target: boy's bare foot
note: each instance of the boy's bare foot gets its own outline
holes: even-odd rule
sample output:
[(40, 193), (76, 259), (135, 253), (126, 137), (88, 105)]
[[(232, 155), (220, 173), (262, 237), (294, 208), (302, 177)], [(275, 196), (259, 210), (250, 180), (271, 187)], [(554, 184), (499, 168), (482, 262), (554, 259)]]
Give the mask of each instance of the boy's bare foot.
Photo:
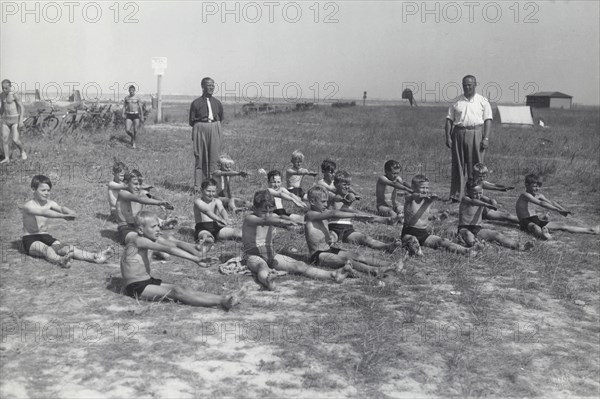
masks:
[(404, 243), (404, 245), (410, 257), (411, 256), (423, 256), (423, 253), (416, 237), (412, 237)]
[(114, 252), (113, 248), (109, 246), (108, 248), (103, 251), (99, 252), (95, 255), (95, 263), (101, 264), (106, 262), (110, 256), (112, 256)]
[(399, 260), (393, 264), (395, 268), (394, 271), (397, 272), (401, 272), (404, 268), (404, 264), (402, 259)]
[(592, 228), (590, 228), (590, 232), (593, 234), (600, 234), (600, 225), (597, 226)]
[(271, 291), (275, 291), (275, 285), (274, 281), (276, 277), (276, 273), (272, 272), (270, 272), (267, 277), (264, 285), (267, 290)]
[(7, 157), (5, 157), (1, 162), (0, 160), (0, 164), (3, 164), (11, 162), (9, 161), (11, 160)]
[(70, 250), (67, 254), (61, 257), (60, 258), (57, 263), (61, 268), (65, 268), (66, 269), (71, 268), (73, 262), (74, 251)]
[(519, 244), (518, 246), (518, 250), (521, 251), (525, 251), (529, 250), (534, 247), (534, 243), (533, 241), (529, 241), (524, 244)]
[(333, 272), (333, 278), (336, 283), (341, 283), (348, 277), (353, 274), (354, 270), (353, 270), (351, 261), (347, 261), (345, 265), (341, 268)]
[(26, 153), (24, 152), (26, 151), (22, 151), (21, 155), (21, 159), (23, 160), (27, 160), (27, 158), (28, 158)]
[(393, 253), (397, 248), (402, 246), (402, 241), (397, 239), (388, 245), (388, 246), (385, 250), (385, 252), (389, 253)]
[(232, 308), (240, 303), (241, 299), (238, 293), (233, 293), (233, 294), (226, 296), (221, 302), (221, 304), (225, 310), (229, 311)]

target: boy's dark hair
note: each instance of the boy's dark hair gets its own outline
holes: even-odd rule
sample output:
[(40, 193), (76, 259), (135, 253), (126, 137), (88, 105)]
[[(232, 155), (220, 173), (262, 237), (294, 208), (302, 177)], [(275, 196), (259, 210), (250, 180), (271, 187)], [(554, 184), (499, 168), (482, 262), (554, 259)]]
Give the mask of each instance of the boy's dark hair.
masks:
[(128, 183), (134, 178), (138, 179), (138, 182), (141, 177), (141, 174), (135, 169), (131, 171), (127, 171), (124, 176), (124, 182)]
[(9, 79), (6, 79), (2, 80), (1, 84), (8, 83), (10, 85), (12, 85), (11, 81)]
[(321, 163), (321, 169), (322, 173), (328, 172), (331, 173), (335, 172), (335, 171), (337, 168), (337, 166), (335, 162), (331, 160), (327, 159)]
[(50, 179), (47, 176), (43, 175), (34, 175), (31, 181), (31, 187), (34, 191), (35, 190), (39, 187), (40, 184), (47, 184), (51, 190), (52, 184)]
[(255, 209), (260, 207), (266, 204), (267, 206), (274, 207), (276, 206), (275, 202), (273, 197), (268, 190), (261, 190), (256, 192), (255, 192), (253, 200), (253, 205)]
[(334, 184), (337, 184), (341, 182), (349, 182), (351, 178), (351, 175), (347, 172), (343, 170), (339, 170), (341, 171), (337, 171), (334, 176)]
[(541, 187), (543, 183), (543, 180), (541, 176), (537, 174), (533, 173), (531, 173), (525, 176), (525, 184), (528, 185), (533, 184), (537, 184)]
[(476, 187), (480, 186), (482, 187), (483, 180), (481, 179), (469, 179), (466, 184), (466, 190), (468, 191), (473, 189)]
[(395, 160), (388, 160), (384, 165), (384, 171), (390, 171), (394, 169), (398, 169), (401, 167), (399, 162)]
[(128, 88), (128, 90), (132, 88), (136, 89), (137, 88), (133, 85), (130, 85)]
[(272, 170), (268, 172), (267, 177), (269, 183), (275, 176), (280, 176), (281, 178), (281, 172), (277, 170)]
[(115, 159), (114, 163), (112, 168), (113, 174), (118, 174), (116, 173), (124, 172), (128, 171), (128, 167), (122, 162)]
[(217, 186), (217, 182), (212, 178), (209, 179), (205, 180), (201, 183), (201, 184), (200, 188), (203, 190), (210, 186)]
[(415, 186), (419, 185), (425, 182), (429, 182), (429, 180), (426, 176), (422, 174), (418, 174), (413, 177), (412, 180), (411, 184)]

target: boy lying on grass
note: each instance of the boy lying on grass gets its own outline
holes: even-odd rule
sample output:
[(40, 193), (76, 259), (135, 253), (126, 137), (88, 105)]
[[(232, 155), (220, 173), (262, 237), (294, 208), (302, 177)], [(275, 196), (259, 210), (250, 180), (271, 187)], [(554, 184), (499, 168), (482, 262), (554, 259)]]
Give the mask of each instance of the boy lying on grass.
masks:
[(216, 240), (241, 240), (242, 236), (242, 231), (238, 228), (230, 227), (232, 222), (220, 198), (217, 197), (217, 182), (213, 179), (202, 181), (201, 188), (201, 197), (194, 200), (195, 235), (196, 242), (204, 244), (205, 252), (211, 248)]
[(233, 213), (249, 208), (252, 204), (250, 202), (242, 199), (233, 197), (231, 192), (230, 177), (239, 176), (243, 178), (247, 177), (249, 173), (242, 171), (236, 171), (232, 170), (234, 162), (228, 155), (222, 154), (219, 158), (217, 164), (218, 169), (212, 173), (212, 177), (217, 183), (217, 195), (226, 209)]
[(72, 259), (81, 260), (96, 263), (105, 263), (112, 254), (114, 250), (110, 247), (102, 251), (91, 253), (70, 245), (63, 244), (48, 233), (48, 218), (60, 218), (70, 221), (76, 219), (76, 214), (68, 208), (60, 205), (49, 199), (52, 184), (49, 178), (43, 175), (37, 175), (32, 178), (31, 185), (33, 192), (33, 199), (24, 204), (22, 209), (23, 215), (23, 229), (25, 233), (22, 238), (24, 252), (32, 256), (41, 257), (64, 268), (71, 267)]
[(344, 218), (367, 221), (373, 219), (373, 215), (345, 212), (341, 210), (328, 210), (328, 192), (320, 186), (314, 186), (307, 192), (307, 198), (311, 209), (305, 214), (305, 235), (310, 255), (310, 263), (318, 266), (341, 267), (347, 264), (352, 266), (355, 270), (376, 275), (380, 275), (391, 270), (400, 271), (403, 265), (401, 260), (395, 263), (372, 257), (362, 255), (331, 246), (332, 241), (329, 233), (327, 220), (333, 218)]
[(283, 206), (282, 199), (293, 202), (297, 206), (303, 209), (307, 209), (307, 205), (303, 202), (301, 198), (290, 192), (286, 188), (282, 187), (281, 174), (278, 170), (270, 170), (267, 175), (268, 183), (269, 187), (268, 190), (274, 199), (276, 208), (273, 213), (279, 216), (289, 218), (295, 222), (302, 223), (305, 218), (301, 215), (288, 213), (286, 209)]
[(273, 197), (268, 190), (262, 190), (254, 193), (253, 212), (245, 217), (242, 228), (243, 234), (243, 260), (256, 277), (259, 283), (269, 290), (274, 290), (274, 276), (273, 269), (301, 275), (321, 280), (331, 280), (340, 283), (353, 272), (351, 266), (347, 265), (335, 271), (326, 271), (310, 266), (305, 263), (283, 255), (275, 253), (273, 246), (273, 231), (275, 227), (288, 228), (299, 225), (288, 218), (284, 218), (274, 214), (275, 204)]
[[(402, 245), (402, 241), (398, 240), (388, 243), (377, 240), (363, 233), (354, 230), (352, 222), (350, 218), (342, 217), (332, 217), (328, 225), (329, 230), (332, 234), (335, 241), (367, 246), (374, 249), (384, 250), (388, 252), (392, 252), (398, 247)], [(343, 171), (337, 171), (334, 178), (334, 183), (336, 190), (336, 195), (330, 202), (330, 209), (339, 210), (349, 213), (366, 214), (352, 208), (351, 205), (356, 198), (350, 191), (352, 180), (348, 172)], [(378, 223), (395, 223), (397, 219), (393, 218), (371, 215), (370, 221)]]
[(549, 222), (546, 216), (540, 218), (535, 211), (535, 207), (529, 205), (532, 204), (557, 212), (563, 216), (566, 216), (572, 213), (556, 202), (549, 200), (540, 192), (543, 181), (541, 177), (535, 174), (529, 174), (525, 176), (526, 192), (520, 195), (516, 204), (516, 211), (520, 227), (524, 231), (528, 231), (538, 238), (548, 240), (552, 238), (548, 230), (560, 230), (572, 233), (600, 234), (600, 226), (592, 227), (582, 227), (566, 225), (554, 222)]
[(411, 193), (412, 189), (407, 184), (403, 182), (400, 176), (400, 163), (394, 160), (388, 160), (384, 165), (384, 174), (377, 179), (376, 188), (376, 203), (377, 211), (380, 215), (395, 218), (402, 217), (403, 214), (397, 201), (398, 194), (398, 190)]
[(482, 227), (482, 219), (488, 212), (497, 210), (490, 200), (483, 196), (483, 188), (480, 181), (476, 182), (469, 180), (466, 187), (466, 195), (462, 197), (459, 208), (459, 217), (458, 234), (467, 247), (472, 247), (481, 243), (479, 239), (497, 243), (505, 247), (521, 251), (529, 249), (533, 246), (533, 242), (527, 242), (523, 244), (509, 238), (498, 232)]
[(196, 291), (178, 285), (167, 283), (163, 283), (162, 280), (153, 278), (150, 274), (150, 258), (148, 254), (148, 250), (165, 252), (178, 257), (201, 264), (200, 254), (193, 245), (177, 240), (160, 237), (160, 228), (157, 215), (147, 211), (141, 211), (135, 215), (136, 234), (127, 234), (124, 250), (120, 266), (125, 285), (125, 292), (128, 296), (138, 299), (153, 301), (159, 301), (165, 298), (181, 302), (188, 305), (205, 307), (220, 306), (228, 310), (239, 303), (239, 297), (237, 293), (229, 295), (218, 295)]
[(430, 208), (433, 202), (439, 198), (438, 196), (429, 192), (429, 179), (425, 176), (420, 174), (413, 177), (411, 184), (413, 193), (405, 197), (404, 214), (404, 223), (402, 231), (402, 242), (407, 249), (410, 255), (423, 256), (421, 245), (435, 249), (444, 249), (455, 253), (476, 255), (477, 252), (451, 242), (451, 241), (429, 233), (428, 226), (429, 228)]

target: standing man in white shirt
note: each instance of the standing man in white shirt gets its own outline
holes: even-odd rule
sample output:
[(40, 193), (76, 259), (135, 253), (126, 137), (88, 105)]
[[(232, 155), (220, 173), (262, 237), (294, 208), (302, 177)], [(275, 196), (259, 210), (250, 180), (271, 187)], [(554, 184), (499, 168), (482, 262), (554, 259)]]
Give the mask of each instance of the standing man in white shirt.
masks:
[(194, 190), (199, 193), (201, 183), (205, 180), (211, 179), (211, 172), (215, 170), (221, 151), (221, 121), (223, 121), (223, 107), (220, 101), (212, 96), (215, 88), (215, 84), (213, 79), (209, 77), (204, 77), (201, 82), (201, 86), (203, 91), (203, 95), (192, 102), (189, 115), (189, 123), (192, 128), (192, 138), (195, 158), (194, 179)]
[(484, 162), (484, 152), (488, 148), (491, 129), (492, 115), (492, 110), (488, 100), (474, 91), (477, 85), (475, 76), (467, 75), (462, 79), (463, 93), (454, 104), (449, 107), (445, 125), (446, 145), (452, 152), (452, 161), (450, 199), (454, 202), (459, 202), (464, 193), (466, 181), (473, 178), (473, 165)]

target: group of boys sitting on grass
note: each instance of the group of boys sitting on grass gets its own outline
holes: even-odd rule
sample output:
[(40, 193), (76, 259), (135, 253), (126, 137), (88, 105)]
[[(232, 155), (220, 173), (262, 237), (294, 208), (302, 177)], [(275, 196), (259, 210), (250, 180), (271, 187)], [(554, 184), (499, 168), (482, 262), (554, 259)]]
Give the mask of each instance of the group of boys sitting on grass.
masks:
[[(219, 172), (213, 173), (216, 178), (204, 181), (201, 186), (201, 196), (194, 201), (195, 233), (196, 244), (191, 244), (161, 233), (161, 229), (173, 227), (177, 219), (162, 220), (154, 213), (142, 210), (143, 205), (155, 205), (167, 210), (174, 209), (170, 203), (148, 193), (151, 187), (144, 187), (141, 174), (117, 162), (113, 170), (115, 179), (107, 185), (111, 216), (116, 220), (119, 242), (126, 247), (120, 262), (127, 296), (148, 300), (171, 299), (195, 306), (221, 306), (228, 309), (240, 302), (241, 292), (224, 295), (216, 295), (192, 290), (153, 278), (150, 272), (151, 253), (164, 259), (173, 255), (207, 267), (207, 256), (216, 240), (241, 240), (243, 248), (243, 261), (265, 290), (273, 290), (277, 270), (339, 283), (359, 272), (380, 278), (403, 269), (402, 259), (395, 262), (346, 250), (337, 246), (337, 242), (361, 245), (391, 253), (402, 245), (409, 255), (423, 256), (422, 246), (441, 249), (465, 255), (476, 255), (488, 241), (516, 250), (527, 250), (533, 246), (532, 242), (520, 243), (482, 225), (482, 219), (519, 223), (520, 228), (541, 239), (552, 239), (548, 230), (560, 230), (576, 233), (600, 234), (600, 227), (575, 227), (552, 222), (536, 214), (535, 205), (566, 216), (571, 213), (559, 204), (549, 200), (540, 193), (542, 179), (533, 173), (525, 177), (526, 192), (520, 195), (516, 204), (516, 216), (498, 210), (496, 201), (483, 195), (483, 188), (506, 191), (512, 188), (485, 181), (487, 170), (484, 165), (475, 165), (475, 178), (467, 183), (466, 192), (459, 205), (458, 237), (462, 245), (429, 233), (430, 220), (447, 218), (446, 211), (437, 216), (430, 215), (431, 205), (440, 198), (430, 192), (429, 181), (423, 174), (415, 175), (409, 187), (400, 177), (400, 164), (392, 159), (384, 164), (384, 174), (377, 179), (376, 187), (377, 215), (353, 209), (352, 204), (361, 197), (351, 188), (352, 178), (346, 171), (337, 171), (334, 161), (326, 160), (320, 165), (323, 176), (306, 194), (301, 188), (301, 180), (293, 177), (316, 174), (300, 167), (304, 156), (298, 150), (293, 154), (292, 165), (286, 172), (287, 188), (282, 187), (281, 174), (274, 170), (267, 174), (269, 188), (255, 192), (252, 203), (231, 196), (230, 176), (247, 177), (247, 173), (232, 171), (233, 160), (222, 156)], [(48, 199), (52, 184), (47, 176), (37, 175), (32, 180), (33, 198), (23, 206), (23, 225), (25, 233), (22, 239), (25, 253), (44, 258), (67, 269), (74, 259), (104, 264), (113, 252), (112, 248), (93, 253), (60, 242), (47, 233), (48, 218), (76, 219), (75, 212)], [(309, 253), (309, 263), (275, 252), (273, 242), (275, 228), (303, 229)], [(365, 222), (403, 225), (399, 239), (383, 242), (353, 229), (353, 220)], [(251, 207), (251, 212), (245, 216), (241, 229), (234, 226), (228, 212)], [(305, 211), (304, 215), (287, 213), (281, 200), (290, 201)], [(405, 202), (402, 210), (397, 201), (402, 196)]]

